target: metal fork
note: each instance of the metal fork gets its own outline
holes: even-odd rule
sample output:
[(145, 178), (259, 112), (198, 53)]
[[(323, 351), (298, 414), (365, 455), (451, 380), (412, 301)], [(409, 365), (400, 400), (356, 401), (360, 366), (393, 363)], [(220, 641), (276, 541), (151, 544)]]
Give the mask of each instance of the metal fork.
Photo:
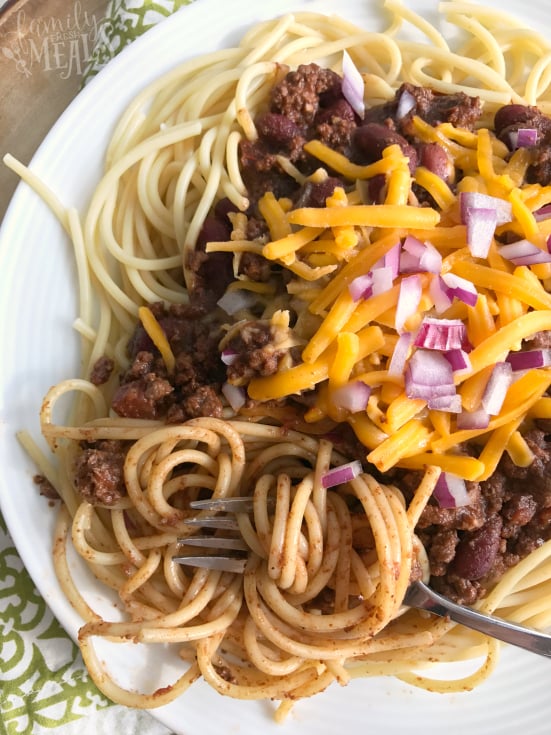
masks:
[[(245, 569), (249, 548), (240, 536), (225, 536), (204, 534), (192, 536), (180, 540), (183, 545), (211, 550), (208, 554), (200, 555), (184, 554), (173, 557), (174, 561), (189, 566), (236, 573), (241, 574)], [(253, 509), (253, 499), (249, 497), (226, 498), (202, 500), (190, 502), (190, 509), (224, 513), (232, 515), (218, 515), (186, 519), (184, 524), (200, 528), (239, 532), (239, 527), (235, 514), (240, 513), (251, 513)], [(227, 553), (219, 553), (222, 549)]]
[[(424, 610), (458, 623), (489, 636), (539, 655), (551, 658), (551, 635), (490, 615), (482, 613), (472, 608), (455, 603), (433, 590), (421, 581), (413, 581), (407, 590), (403, 602), (405, 606)], [(208, 535), (200, 535), (182, 539), (182, 544), (203, 548), (210, 551), (203, 555), (182, 554), (172, 557), (174, 561), (187, 566), (232, 572), (242, 574), (245, 570), (249, 549), (243, 540), (238, 536), (231, 537)], [(215, 516), (187, 519), (185, 523), (202, 528), (218, 529), (235, 532), (240, 529), (234, 514), (252, 512), (254, 500), (250, 497), (232, 497), (234, 498), (194, 501), (190, 503), (190, 507), (195, 510), (219, 512), (232, 515)]]

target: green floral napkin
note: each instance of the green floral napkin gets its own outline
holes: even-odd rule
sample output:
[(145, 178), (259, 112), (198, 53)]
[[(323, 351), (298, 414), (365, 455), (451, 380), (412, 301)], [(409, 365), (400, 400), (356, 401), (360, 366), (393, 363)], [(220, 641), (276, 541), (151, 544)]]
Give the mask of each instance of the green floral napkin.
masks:
[(101, 694), (90, 679), (82, 661), (77, 647), (61, 627), (38, 592), (26, 571), (0, 516), (0, 735), (114, 735), (168, 735), (168, 730), (145, 712), (131, 710), (114, 705)]
[(142, 0), (110, 0), (107, 7), (106, 17), (100, 26), (96, 45), (83, 75), (84, 84), (104, 67), (119, 51), (157, 23), (182, 7), (190, 4), (193, 0), (159, 0), (155, 3)]
[[(0, 514), (0, 735), (168, 735), (168, 730), (147, 713), (111, 704), (95, 687), (84, 666), (77, 647), (61, 627), (39, 594), (24, 567)], [(100, 23), (98, 40), (83, 76), (84, 83), (91, 78), (123, 48), (151, 27), (193, 0), (111, 0), (108, 4), (105, 18)]]

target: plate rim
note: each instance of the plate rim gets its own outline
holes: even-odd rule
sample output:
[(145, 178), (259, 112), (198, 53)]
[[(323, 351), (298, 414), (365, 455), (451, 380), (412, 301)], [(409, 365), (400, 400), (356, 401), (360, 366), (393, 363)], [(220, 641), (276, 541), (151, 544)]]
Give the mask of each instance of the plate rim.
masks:
[[(107, 67), (91, 80), (78, 96), (60, 116), (32, 158), (29, 167), (39, 173), (42, 171), (44, 158), (49, 158), (47, 150), (49, 143), (75, 114), (77, 107), (85, 106), (107, 87), (110, 79), (118, 74), (118, 70), (125, 68), (146, 49), (152, 46), (166, 34), (174, 33), (176, 28), (188, 21), (192, 24), (194, 14), (207, 15), (212, 9), (227, 7), (224, 0), (196, 0), (191, 5), (182, 7), (172, 16), (148, 31), (111, 61)], [(7, 259), (1, 247), (10, 231), (15, 225), (14, 218), (30, 195), (25, 183), (20, 183), (11, 200), (0, 227), (0, 265)], [(40, 582), (31, 574), (34, 582), (51, 608), (71, 637), (75, 638), (74, 616), (67, 612), (67, 602), (57, 600), (56, 596), (42, 590)], [(301, 9), (310, 9), (315, 5), (330, 4), (331, 0), (321, 0), (317, 3), (310, 0), (285, 0), (285, 4), (270, 0), (265, 6), (278, 8), (282, 5), (295, 5)], [(164, 724), (175, 729), (177, 720), (171, 710), (172, 704), (159, 710), (152, 710), (151, 714)], [(0, 473), (0, 504), (8, 530), (12, 532), (13, 519), (10, 512), (6, 514), (5, 509), (6, 491), (4, 487), (3, 473)], [(238, 0), (232, 7), (246, 7), (248, 0)], [(0, 421), (0, 437), (7, 429), (3, 417)], [(18, 550), (27, 567), (27, 554), (20, 551), (19, 546), (14, 538)], [(351, 5), (354, 0), (345, 0), (345, 5)], [(423, 0), (413, 3), (417, 6)], [(540, 0), (543, 7), (546, 0)], [(166, 66), (173, 65), (166, 61)]]

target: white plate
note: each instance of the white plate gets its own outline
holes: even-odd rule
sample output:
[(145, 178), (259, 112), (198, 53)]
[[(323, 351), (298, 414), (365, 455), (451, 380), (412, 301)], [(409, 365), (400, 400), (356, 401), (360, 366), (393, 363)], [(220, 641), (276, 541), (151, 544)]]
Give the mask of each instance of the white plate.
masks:
[[(49, 554), (53, 517), (32, 482), (33, 469), (14, 437), (16, 430), (25, 427), (38, 436), (38, 410), (43, 395), (51, 384), (78, 373), (78, 350), (71, 326), (76, 310), (74, 273), (68, 241), (46, 206), (25, 185), (18, 188), (0, 231), (0, 352), (2, 380), (0, 411), (0, 503), (12, 537), (34, 581), (64, 627), (74, 638), (81, 622), (58, 588)], [(339, 730), (352, 733), (361, 727), (374, 734), (399, 735), (406, 732), (433, 734), (495, 733), (517, 735), (520, 730), (536, 735), (549, 732), (551, 709), (549, 661), (510, 648), (504, 651), (497, 671), (483, 686), (471, 693), (444, 696), (416, 690), (391, 679), (357, 681), (345, 688), (334, 686), (320, 696), (298, 703), (283, 728), (273, 724), (271, 703), (241, 702), (223, 698), (199, 683), (178, 701), (152, 713), (179, 735), (206, 735), (262, 732), (289, 735), (332, 735)], [(101, 170), (102, 153), (117, 116), (141, 86), (183, 58), (233, 43), (253, 21), (297, 9), (336, 12), (372, 28), (380, 28), (379, 1), (339, 0), (263, 0), (262, 4), (244, 0), (199, 0), (156, 27), (119, 56), (76, 99), (47, 136), (31, 165), (65, 203), (83, 209)], [(104, 651), (114, 672), (124, 684), (142, 671), (141, 683), (149, 687), (169, 682), (175, 674), (174, 662), (161, 650), (153, 660), (137, 646), (127, 645)], [(547, 0), (508, 0), (506, 7), (535, 28), (549, 28)], [(108, 594), (74, 560), (73, 566), (92, 604), (113, 615)], [(408, 6), (434, 13), (435, 0), (410, 0)], [(500, 6), (499, 0), (489, 0), (488, 4)]]

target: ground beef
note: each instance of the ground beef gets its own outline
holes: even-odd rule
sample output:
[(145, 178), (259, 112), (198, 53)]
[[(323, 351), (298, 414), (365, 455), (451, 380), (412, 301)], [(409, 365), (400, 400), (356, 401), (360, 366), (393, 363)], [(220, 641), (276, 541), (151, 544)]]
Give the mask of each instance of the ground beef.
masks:
[(42, 475), (36, 475), (33, 477), (33, 481), (38, 487), (40, 495), (50, 500), (59, 500), (59, 495), (56, 489), (46, 477)]
[(269, 228), (264, 219), (252, 215), (247, 218), (246, 238), (250, 240), (265, 239), (267, 242), (269, 238)]
[(260, 321), (258, 322), (249, 322), (241, 328), (238, 334), (229, 341), (228, 348), (238, 354), (228, 369), (227, 373), (229, 381), (237, 385), (243, 385), (256, 376), (269, 376), (277, 372), (279, 362), (285, 351), (277, 349), (273, 342), (270, 324), (266, 322)]
[[(409, 83), (403, 83), (397, 91), (393, 99), (385, 103), (369, 108), (366, 112), (363, 123), (380, 123), (394, 128), (408, 139), (415, 137), (411, 122), (414, 116), (418, 116), (431, 125), (435, 126), (441, 123), (448, 122), (457, 127), (472, 130), (482, 114), (482, 105), (479, 98), (469, 96), (461, 92), (452, 94), (441, 94), (428, 88), (416, 86)], [(405, 115), (398, 116), (399, 103), (404, 93), (411, 95), (412, 105)]]
[(121, 376), (119, 385), (112, 400), (112, 408), (118, 415), (126, 417), (175, 421), (180, 421), (199, 416), (221, 416), (222, 404), (218, 397), (221, 385), (225, 379), (225, 367), (220, 359), (218, 344), (221, 337), (221, 326), (206, 312), (193, 306), (155, 304), (150, 307), (165, 333), (175, 358), (175, 369), (173, 374), (168, 374), (166, 365), (142, 326), (138, 325), (128, 347), (130, 362), (128, 369)]
[(547, 349), (551, 348), (551, 330), (543, 330), (536, 333), (532, 336), (524, 340), (524, 345), (528, 350), (537, 349)]
[(215, 389), (209, 385), (201, 385), (193, 393), (183, 400), (183, 407), (185, 416), (190, 418), (206, 416), (221, 418), (223, 411), (223, 405)]
[(95, 362), (90, 375), (90, 380), (93, 384), (98, 386), (106, 383), (110, 378), (114, 368), (114, 361), (106, 356), (102, 356)]
[(460, 603), (471, 604), (486, 593), (508, 569), (551, 537), (551, 440), (542, 430), (532, 429), (524, 436), (535, 458), (529, 467), (523, 468), (515, 466), (508, 455), (504, 455), (495, 473), (486, 481), (468, 484), (473, 502), (464, 508), (444, 509), (431, 502), (422, 513), (417, 530), (418, 534), (428, 553), (432, 576), (431, 583), (434, 588)]
[(453, 560), (459, 539), (458, 532), (454, 529), (445, 529), (435, 535), (432, 541), (430, 552), (431, 573), (436, 576), (441, 576), (444, 574), (448, 564)]
[(256, 253), (244, 252), (241, 257), (239, 265), (239, 274), (242, 274), (246, 276), (251, 280), (257, 282), (266, 282), (270, 279), (271, 275), (272, 264), (264, 257)]
[(551, 135), (550, 138), (540, 145), (534, 146), (531, 152), (531, 162), (526, 174), (526, 182), (532, 184), (539, 184), (542, 186), (548, 186), (551, 182)]
[(74, 481), (76, 489), (83, 499), (93, 504), (98, 504), (110, 506), (115, 504), (127, 494), (124, 482), (123, 468), (127, 449), (126, 443), (118, 441), (101, 441), (85, 444), (81, 451), (77, 456), (74, 468)]
[[(133, 379), (120, 385), (114, 395), (112, 402), (112, 408), (120, 417), (146, 419), (159, 419), (165, 414), (168, 408), (167, 398), (175, 390), (167, 378), (160, 377), (154, 372), (148, 372), (143, 378)], [(137, 361), (142, 361), (144, 354), (148, 355), (150, 353), (139, 353)]]
[(300, 128), (309, 127), (313, 122), (323, 101), (336, 102), (342, 95), (341, 89), (342, 81), (341, 77), (331, 70), (322, 68), (313, 63), (306, 65), (300, 65), (296, 71), (289, 72), (273, 89), (271, 95), (271, 111), (282, 115), (292, 121)]
[(321, 141), (331, 148), (344, 154), (348, 153), (352, 135), (357, 126), (357, 118), (352, 108), (347, 101), (341, 98), (329, 107), (322, 109), (316, 117), (314, 121), (313, 128), (309, 133), (309, 138), (314, 138)]
[(253, 141), (243, 140), (240, 145), (240, 168), (252, 206), (252, 214), (256, 202), (267, 191), (272, 191), (276, 197), (295, 197), (299, 184), (283, 170), (277, 160), (281, 155), (290, 161), (306, 176), (319, 166), (319, 162), (306, 155), (303, 148), (306, 141), (316, 139), (345, 154), (349, 153), (351, 137), (359, 119), (342, 94), (342, 79), (334, 71), (311, 64), (300, 66), (294, 71), (289, 72), (272, 90), (267, 110), (259, 115), (255, 121), (259, 139)]
[[(291, 196), (297, 187), (295, 180), (290, 176), (286, 174), (277, 161), (277, 157), (269, 153), (266, 147), (261, 140), (253, 141), (242, 140), (239, 149), (241, 174), (247, 190), (247, 194), (252, 206), (252, 212), (256, 211), (255, 206), (259, 199), (268, 191), (272, 192), (276, 198), (287, 197)], [(266, 165), (269, 161), (271, 165)]]
[(462, 92), (450, 94), (441, 94), (430, 89), (405, 83), (399, 89), (397, 94), (398, 100), (405, 91), (414, 98), (414, 106), (400, 119), (398, 127), (403, 134), (411, 134), (411, 121), (414, 116), (418, 116), (431, 125), (435, 126), (441, 123), (450, 123), (456, 127), (472, 130), (482, 114), (482, 104), (480, 98), (467, 95)]

